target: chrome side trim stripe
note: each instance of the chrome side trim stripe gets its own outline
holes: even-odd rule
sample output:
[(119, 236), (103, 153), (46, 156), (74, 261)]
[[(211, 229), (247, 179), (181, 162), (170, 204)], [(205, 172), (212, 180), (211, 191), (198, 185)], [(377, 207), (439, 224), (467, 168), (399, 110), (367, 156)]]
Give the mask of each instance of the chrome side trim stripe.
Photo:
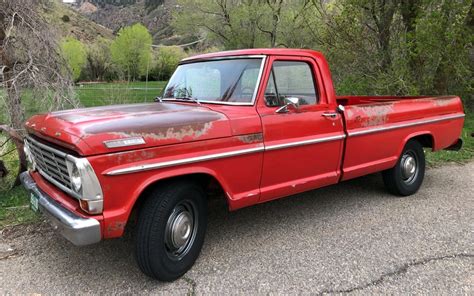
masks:
[(223, 158), (241, 155), (247, 154), (264, 151), (264, 146), (239, 150), (227, 152), (213, 154), (201, 156), (169, 161), (155, 163), (142, 165), (138, 166), (133, 166), (126, 168), (114, 170), (106, 173), (106, 175), (118, 175), (137, 172), (168, 167), (173, 166), (192, 163)]
[(380, 127), (359, 131), (352, 132), (350, 131), (348, 132), (348, 136), (350, 137), (380, 132), (391, 130), (420, 125), (426, 124), (443, 121), (466, 117), (465, 116), (465, 114), (457, 114), (455, 115), (450, 115), (431, 119), (421, 120), (413, 122), (400, 124), (395, 124), (390, 126)]
[(313, 144), (326, 142), (338, 140), (345, 138), (345, 135), (336, 135), (338, 136), (324, 137), (323, 137), (312, 139), (302, 141), (292, 142), (280, 144), (265, 146), (265, 151), (269, 151), (274, 150), (288, 148), (298, 146)]
[[(293, 147), (345, 139), (345, 135), (336, 135), (338, 136), (323, 137), (301, 141), (272, 145), (232, 151), (201, 156), (182, 159), (170, 161), (160, 162), (137, 166), (133, 166), (108, 172), (105, 174), (112, 176), (144, 171), (163, 168), (173, 166), (223, 158), (236, 156), (265, 151), (269, 151)], [(370, 129), (361, 131), (351, 132), (347, 133), (349, 137), (373, 133), (396, 129), (431, 123), (460, 118), (464, 117), (466, 114), (459, 114), (455, 115), (452, 115), (402, 124), (398, 124), (390, 126)]]
[(274, 145), (264, 147), (264, 146), (227, 152), (212, 154), (201, 156), (182, 159), (170, 161), (153, 163), (149, 164), (129, 167), (110, 171), (105, 174), (111, 176), (157, 169), (168, 167), (199, 162), (204, 161), (236, 156), (253, 153), (287, 148), (292, 147), (326, 142), (338, 140), (345, 138), (345, 135), (336, 135), (338, 136), (323, 137), (307, 140)]

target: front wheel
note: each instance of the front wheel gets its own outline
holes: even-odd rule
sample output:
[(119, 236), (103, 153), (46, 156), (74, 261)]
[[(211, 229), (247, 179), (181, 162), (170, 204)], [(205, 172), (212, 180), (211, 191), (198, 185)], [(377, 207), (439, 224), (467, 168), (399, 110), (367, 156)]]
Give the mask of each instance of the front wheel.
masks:
[(180, 277), (190, 269), (199, 255), (204, 239), (207, 221), (207, 207), (205, 195), (201, 187), (193, 183), (179, 182), (173, 182), (153, 191), (143, 204), (140, 211), (136, 230), (135, 253), (138, 265), (142, 271), (149, 276), (162, 281), (172, 281)]
[(394, 167), (382, 173), (384, 183), (389, 192), (395, 195), (404, 196), (412, 195), (417, 192), (423, 182), (425, 170), (425, 157), (423, 148), (419, 142), (415, 140), (410, 140), (405, 146), (399, 159)]

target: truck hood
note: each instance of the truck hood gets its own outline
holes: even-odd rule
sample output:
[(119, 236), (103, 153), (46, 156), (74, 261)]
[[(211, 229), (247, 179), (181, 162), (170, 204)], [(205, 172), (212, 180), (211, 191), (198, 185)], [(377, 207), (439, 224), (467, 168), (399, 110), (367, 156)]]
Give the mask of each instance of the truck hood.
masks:
[[(72, 149), (81, 155), (91, 155), (166, 145), (225, 137), (232, 135), (229, 120), (224, 114), (210, 109), (201, 105), (191, 105), (187, 103), (150, 103), (148, 104), (118, 105), (78, 109), (55, 112), (33, 116), (25, 124), (28, 132), (46, 140), (67, 148)], [(105, 141), (141, 137), (146, 142), (143, 144), (114, 148), (106, 148)]]

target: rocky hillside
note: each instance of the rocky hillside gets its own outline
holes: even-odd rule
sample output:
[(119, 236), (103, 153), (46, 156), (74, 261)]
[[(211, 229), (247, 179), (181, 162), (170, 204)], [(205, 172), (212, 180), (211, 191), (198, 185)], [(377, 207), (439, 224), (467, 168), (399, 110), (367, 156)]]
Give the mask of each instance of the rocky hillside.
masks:
[(113, 31), (106, 27), (90, 20), (86, 17), (74, 9), (57, 1), (44, 13), (45, 17), (51, 24), (57, 28), (62, 36), (71, 36), (86, 43), (90, 43), (100, 36), (107, 38), (113, 38)]
[(174, 0), (161, 1), (151, 0), (81, 0), (73, 7), (79, 13), (91, 20), (101, 25), (110, 29), (115, 33), (122, 27), (131, 25), (137, 23), (142, 23), (148, 28), (153, 37), (155, 44), (174, 44), (186, 41), (181, 39), (179, 36), (175, 36), (170, 25), (173, 10), (178, 8)]

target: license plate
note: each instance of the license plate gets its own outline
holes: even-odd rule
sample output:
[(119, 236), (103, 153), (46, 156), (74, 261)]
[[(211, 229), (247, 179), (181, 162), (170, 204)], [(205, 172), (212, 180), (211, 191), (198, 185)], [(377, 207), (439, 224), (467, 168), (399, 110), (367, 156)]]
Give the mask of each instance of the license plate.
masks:
[(35, 212), (39, 211), (38, 210), (38, 198), (35, 194), (31, 192), (30, 195), (30, 203), (31, 209)]

